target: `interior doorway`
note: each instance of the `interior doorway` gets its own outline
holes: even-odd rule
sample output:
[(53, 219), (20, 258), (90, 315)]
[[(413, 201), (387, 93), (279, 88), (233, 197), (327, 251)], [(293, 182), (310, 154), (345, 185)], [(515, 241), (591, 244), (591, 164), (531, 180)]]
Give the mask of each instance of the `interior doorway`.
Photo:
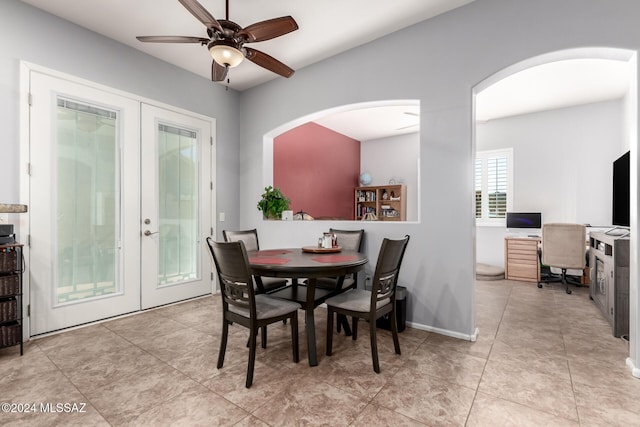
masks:
[[(617, 155), (609, 160), (613, 160), (628, 150), (631, 152), (631, 198), (630, 223), (631, 233), (630, 285), (632, 296), (637, 290), (638, 282), (637, 249), (637, 161), (638, 150), (637, 137), (637, 84), (636, 53), (628, 50), (609, 48), (586, 48), (555, 52), (526, 60), (500, 71), (477, 85), (473, 90), (474, 111), (481, 109), (481, 93), (507, 78), (536, 67), (559, 64), (565, 61), (585, 61), (617, 63), (626, 69), (623, 83), (628, 88), (618, 101), (619, 115), (620, 121), (613, 138), (623, 142), (619, 146)], [(476, 258), (478, 262), (486, 262), (484, 255), (492, 246), (497, 253), (502, 254), (504, 236), (506, 231), (504, 227), (483, 228), (475, 226)], [(584, 209), (576, 209), (576, 203), (564, 203), (561, 209), (545, 217), (543, 208), (543, 222), (576, 222), (607, 226), (611, 221), (610, 213), (611, 207), (610, 199), (600, 203), (606, 216), (603, 224), (594, 223), (579, 215)], [(596, 166), (592, 162), (588, 163), (575, 151), (573, 156), (568, 156), (559, 149), (548, 152), (548, 156), (556, 156), (568, 163), (572, 162), (588, 171), (593, 171)], [(537, 175), (529, 182), (536, 183), (535, 177), (543, 175), (550, 169), (548, 162), (538, 162), (527, 156), (523, 162), (535, 166)], [(479, 148), (478, 139), (478, 114), (474, 118), (474, 134), (472, 151), (474, 155)], [(632, 297), (630, 307), (632, 322), (637, 322), (638, 301)], [(589, 191), (593, 191), (593, 180), (582, 180), (575, 178), (574, 186), (581, 185)], [(614, 142), (604, 136), (599, 143), (598, 150), (609, 148)], [(528, 211), (518, 204), (518, 180), (514, 183), (516, 198), (515, 210)], [(521, 99), (527, 96), (511, 88), (509, 97)], [(582, 195), (577, 203), (589, 203), (593, 206), (594, 198)], [(603, 191), (611, 191), (611, 179), (597, 184), (603, 187)], [(632, 326), (630, 340), (633, 355), (634, 341), (638, 339), (633, 332), (637, 327)], [(516, 161), (516, 175), (523, 172), (517, 166), (518, 150), (514, 148), (514, 157)], [(521, 110), (520, 115), (510, 121), (513, 126), (524, 117)], [(611, 162), (602, 160), (607, 170), (611, 169)], [(503, 256), (493, 261), (503, 263)], [(539, 193), (544, 196), (544, 188)], [(561, 105), (552, 108), (563, 108)], [(573, 76), (577, 79), (581, 76)]]

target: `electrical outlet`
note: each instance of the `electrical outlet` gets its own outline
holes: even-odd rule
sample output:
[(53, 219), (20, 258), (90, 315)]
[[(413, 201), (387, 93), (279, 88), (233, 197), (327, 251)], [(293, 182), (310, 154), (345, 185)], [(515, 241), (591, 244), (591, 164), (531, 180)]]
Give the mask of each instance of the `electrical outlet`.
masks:
[(224, 222), (225, 220), (225, 214), (224, 212), (220, 212), (219, 215), (219, 220), (220, 222)]

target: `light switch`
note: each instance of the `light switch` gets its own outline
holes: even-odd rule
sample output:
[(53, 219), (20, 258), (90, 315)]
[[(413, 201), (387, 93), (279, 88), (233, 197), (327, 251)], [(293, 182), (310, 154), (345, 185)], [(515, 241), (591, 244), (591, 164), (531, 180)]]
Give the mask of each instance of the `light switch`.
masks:
[(225, 220), (225, 214), (224, 212), (220, 212), (219, 215), (219, 220), (220, 222), (224, 222)]
[(8, 213), (0, 213), (0, 224), (7, 224), (8, 222)]

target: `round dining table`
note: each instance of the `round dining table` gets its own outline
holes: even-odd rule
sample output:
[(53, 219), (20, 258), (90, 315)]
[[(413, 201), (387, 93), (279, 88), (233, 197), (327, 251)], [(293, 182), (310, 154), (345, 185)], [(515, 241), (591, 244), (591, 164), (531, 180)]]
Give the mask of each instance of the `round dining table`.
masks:
[[(341, 277), (362, 270), (368, 261), (367, 256), (357, 251), (316, 251), (306, 248), (285, 248), (283, 249), (272, 249), (248, 252), (249, 261), (251, 272), (258, 280), (260, 276), (284, 278), (292, 278), (292, 285), (268, 294), (270, 295), (299, 303), (305, 311), (306, 329), (309, 365), (317, 367), (317, 359), (314, 316), (314, 309), (327, 299), (340, 293), (342, 280), (338, 281), (338, 287), (332, 290), (316, 288), (316, 282), (318, 278), (327, 277)], [(298, 283), (301, 278), (307, 279), (304, 285)]]

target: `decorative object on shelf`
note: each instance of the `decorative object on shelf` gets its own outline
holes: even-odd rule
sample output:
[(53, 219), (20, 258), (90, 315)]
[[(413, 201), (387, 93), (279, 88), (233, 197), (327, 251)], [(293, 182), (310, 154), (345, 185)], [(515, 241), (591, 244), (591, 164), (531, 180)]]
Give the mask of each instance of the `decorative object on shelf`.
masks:
[(388, 195), (387, 191), (386, 190), (382, 190), (382, 200), (387, 200), (389, 196)]
[(281, 219), (284, 221), (289, 221), (293, 220), (293, 211), (291, 210), (284, 210), (281, 215)]
[(371, 175), (367, 172), (363, 172), (365, 173), (360, 174), (359, 181), (362, 186), (365, 186), (370, 184), (372, 180)]
[(268, 219), (280, 219), (282, 212), (289, 209), (290, 200), (286, 198), (280, 189), (269, 186), (265, 188), (265, 192), (261, 195), (261, 199), (257, 205), (258, 210), (262, 211), (265, 218)]
[(307, 213), (301, 210), (294, 215), (293, 219), (296, 220), (314, 220), (314, 217), (313, 217)]
[(363, 222), (364, 221), (377, 221), (378, 219), (375, 213), (369, 212), (362, 217)]

